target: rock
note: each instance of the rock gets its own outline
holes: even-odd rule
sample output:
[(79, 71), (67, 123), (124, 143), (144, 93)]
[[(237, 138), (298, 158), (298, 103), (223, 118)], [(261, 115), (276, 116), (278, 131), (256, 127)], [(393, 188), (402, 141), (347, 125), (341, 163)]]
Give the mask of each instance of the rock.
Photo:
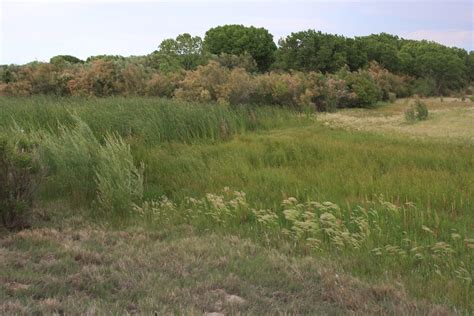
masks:
[(227, 303), (239, 305), (247, 303), (246, 302), (246, 300), (236, 295), (225, 295), (225, 299)]

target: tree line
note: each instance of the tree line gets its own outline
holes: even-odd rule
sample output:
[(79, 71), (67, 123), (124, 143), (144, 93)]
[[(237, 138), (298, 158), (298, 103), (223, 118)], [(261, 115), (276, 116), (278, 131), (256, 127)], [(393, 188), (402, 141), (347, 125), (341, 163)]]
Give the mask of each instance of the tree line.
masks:
[[(58, 95), (155, 95), (169, 97), (207, 99), (232, 103), (230, 95), (244, 92), (229, 91), (229, 81), (236, 76), (245, 76), (252, 85), (246, 93), (248, 97), (233, 98), (243, 101), (265, 102), (271, 99), (268, 95), (282, 94), (281, 91), (302, 90), (296, 94), (306, 94), (314, 105), (324, 87), (311, 79), (310, 84), (300, 78), (324, 78), (324, 81), (339, 80), (344, 82), (341, 93), (356, 94), (359, 102), (363, 99), (362, 104), (372, 104), (379, 100), (388, 99), (389, 93), (394, 93), (398, 96), (414, 94), (428, 95), (444, 95), (467, 88), (474, 79), (474, 52), (445, 46), (434, 42), (408, 40), (384, 33), (352, 38), (310, 30), (292, 33), (275, 44), (273, 37), (266, 29), (239, 25), (225, 25), (212, 28), (206, 32), (204, 39), (185, 33), (173, 39), (166, 39), (161, 42), (157, 50), (147, 55), (126, 57), (109, 55), (92, 56), (84, 60), (68, 55), (55, 56), (47, 63), (34, 62), (24, 65), (0, 65), (0, 94), (9, 95), (51, 94)], [(386, 92), (386, 84), (374, 79), (377, 73), (386, 72), (392, 83), (397, 82), (398, 87)], [(244, 89), (232, 83), (233, 89)], [(208, 83), (199, 83), (205, 76)], [(300, 81), (300, 87), (296, 90), (295, 83)], [(203, 84), (207, 87), (195, 87)]]

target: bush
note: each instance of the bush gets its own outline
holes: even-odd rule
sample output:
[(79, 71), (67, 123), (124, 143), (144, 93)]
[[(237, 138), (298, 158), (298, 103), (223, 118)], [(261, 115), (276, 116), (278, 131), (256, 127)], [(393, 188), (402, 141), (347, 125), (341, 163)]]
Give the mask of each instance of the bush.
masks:
[(0, 215), (4, 226), (10, 229), (15, 228), (24, 228), (28, 226), (25, 216), (32, 206), (33, 200), (33, 196), (40, 178), (40, 168), (35, 144), (29, 140), (23, 135), (0, 135)]
[(427, 107), (425, 103), (418, 99), (415, 101), (415, 105), (410, 107), (410, 108), (405, 111), (405, 118), (407, 122), (412, 123), (416, 122), (417, 121), (427, 120), (429, 115), (429, 112)]
[(231, 70), (237, 68), (242, 68), (249, 73), (253, 73), (257, 71), (257, 65), (255, 61), (250, 54), (246, 53), (240, 55), (236, 55), (221, 53), (221, 54), (212, 58), (222, 66), (227, 68)]
[(426, 104), (418, 99), (415, 104), (416, 116), (417, 120), (427, 120), (428, 118), (429, 112), (427, 107)]
[(382, 92), (380, 88), (370, 76), (367, 72), (363, 71), (353, 72), (344, 77), (351, 92), (355, 93), (358, 107), (369, 107), (374, 105), (382, 99)]
[(236, 104), (249, 103), (251, 98), (254, 93), (255, 89), (255, 84), (252, 76), (242, 68), (234, 68), (230, 73), (228, 79), (225, 84), (222, 84), (219, 90), (218, 102), (223, 103)]
[(175, 92), (175, 97), (180, 100), (191, 101), (198, 101), (203, 102), (216, 101), (219, 99), (221, 86), (227, 82), (229, 74), (229, 70), (221, 66), (216, 61), (210, 61), (207, 65), (198, 67), (196, 71), (187, 71), (183, 80), (179, 83), (179, 87)]
[(171, 76), (158, 73), (152, 75), (151, 79), (147, 81), (146, 86), (146, 95), (150, 96), (167, 97), (172, 97), (176, 88), (176, 84)]

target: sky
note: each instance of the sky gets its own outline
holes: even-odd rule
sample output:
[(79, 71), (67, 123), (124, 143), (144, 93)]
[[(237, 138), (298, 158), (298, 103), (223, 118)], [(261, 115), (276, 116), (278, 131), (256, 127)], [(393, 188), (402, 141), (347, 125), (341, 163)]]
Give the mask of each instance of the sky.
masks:
[(181, 0), (169, 1), (150, 0), (134, 1), (103, 0), (99, 1), (42, 0), (28, 1), (0, 0), (0, 64), (22, 64), (33, 61), (47, 61), (55, 55), (68, 54), (84, 59), (91, 55), (108, 54), (128, 56), (147, 54), (155, 50), (163, 39), (173, 38), (184, 32), (203, 37), (209, 28), (226, 24), (238, 24), (267, 28), (274, 36), (275, 41), (294, 32), (310, 29), (352, 37), (384, 32), (398, 35), (405, 38), (433, 40), (446, 45), (459, 47), (474, 51), (474, 34), (473, 30), (474, 8), (473, 1), (415, 1), (409, 0), (389, 1), (385, 0), (285, 1), (255, 0), (237, 1), (214, 0), (202, 1)]

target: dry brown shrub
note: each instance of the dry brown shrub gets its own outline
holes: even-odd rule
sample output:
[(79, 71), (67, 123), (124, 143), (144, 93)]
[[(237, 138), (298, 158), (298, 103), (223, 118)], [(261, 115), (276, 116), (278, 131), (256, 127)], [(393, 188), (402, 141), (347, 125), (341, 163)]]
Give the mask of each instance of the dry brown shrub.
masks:
[(247, 72), (242, 68), (236, 68), (231, 71), (227, 81), (220, 86), (218, 93), (219, 93), (218, 100), (222, 103), (238, 104), (243, 103), (248, 103), (255, 91), (255, 86), (253, 77)]
[(183, 80), (178, 83), (179, 88), (175, 92), (175, 96), (177, 99), (189, 101), (197, 101), (201, 102), (216, 101), (219, 99), (221, 86), (227, 82), (229, 75), (229, 70), (221, 66), (216, 61), (210, 61), (207, 65), (198, 67), (195, 71), (187, 71)]

